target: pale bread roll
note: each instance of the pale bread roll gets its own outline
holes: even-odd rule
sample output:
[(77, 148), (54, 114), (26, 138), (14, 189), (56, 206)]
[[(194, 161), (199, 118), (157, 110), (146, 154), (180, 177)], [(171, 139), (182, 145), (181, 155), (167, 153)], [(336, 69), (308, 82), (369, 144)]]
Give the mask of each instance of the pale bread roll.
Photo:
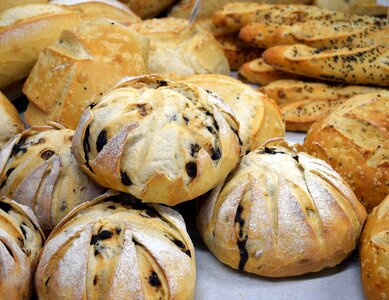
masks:
[(0, 122), (0, 151), (4, 145), (15, 135), (19, 133), (24, 130), (24, 124), (19, 115), (16, 109), (8, 99), (0, 92), (0, 117), (1, 115)]

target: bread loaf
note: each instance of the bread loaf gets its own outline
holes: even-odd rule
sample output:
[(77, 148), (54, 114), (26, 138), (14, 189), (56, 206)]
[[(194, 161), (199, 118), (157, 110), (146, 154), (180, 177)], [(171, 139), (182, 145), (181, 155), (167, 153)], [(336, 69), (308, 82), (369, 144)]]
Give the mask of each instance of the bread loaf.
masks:
[(378, 21), (375, 23), (365, 23), (361, 20), (349, 21), (340, 21), (336, 22), (321, 20), (319, 21), (316, 20), (288, 25), (269, 23), (252, 23), (242, 28), (239, 37), (244, 41), (254, 46), (261, 48), (268, 48), (279, 45), (283, 45), (304, 44), (309, 46), (318, 48), (323, 47), (354, 47), (369, 46), (373, 44), (380, 44), (389, 47), (389, 27), (386, 21)]
[(280, 111), (277, 105), (271, 100), (262, 94), (257, 92), (249, 86), (239, 81), (228, 76), (208, 74), (209, 75), (194, 75), (184, 78), (182, 81), (200, 86), (217, 94), (229, 105), (236, 115), (240, 125), (239, 130), (239, 135), (243, 143), (242, 149), (242, 153), (253, 150), (259, 147), (262, 143), (271, 138), (277, 137), (281, 137), (285, 135), (284, 125)]
[(161, 18), (148, 20), (131, 26), (130, 28), (150, 38), (149, 69), (149, 74), (170, 74), (174, 73), (178, 75), (206, 74), (208, 73), (229, 75), (230, 69), (222, 48), (212, 35), (211, 33), (194, 24), (190, 27), (187, 20), (171, 18)]
[(75, 12), (53, 5), (34, 4), (11, 8), (0, 12), (0, 89), (3, 90), (23, 80), (28, 75), (38, 58), (40, 51), (55, 41), (63, 30), (80, 22), (80, 18)]
[(84, 111), (74, 139), (73, 148), (77, 161), (88, 174), (103, 186), (129, 193), (146, 202), (153, 202), (174, 205), (194, 198), (207, 192), (221, 182), (236, 165), (240, 158), (240, 142), (238, 134), (239, 125), (231, 109), (216, 95), (194, 85), (168, 81), (156, 74), (128, 79), (95, 101)]
[(366, 216), (366, 211), (347, 184), (329, 165), (302, 152), (297, 152), (281, 147), (264, 147), (250, 153), (243, 158), (241, 164), (228, 178), (224, 183), (212, 191), (203, 203), (197, 221), (199, 231), (206, 245), (219, 260), (233, 268), (264, 276), (275, 277), (294, 276), (335, 266), (348, 256), (355, 247)]
[(77, 207), (56, 228), (50, 236), (43, 250), (35, 276), (36, 293), (40, 300), (59, 299), (83, 299), (85, 294), (91, 299), (193, 299), (196, 277), (195, 255), (193, 245), (187, 233), (184, 220), (175, 210), (159, 205), (145, 205), (127, 197), (110, 193)]
[(389, 123), (389, 92), (379, 94), (370, 94), (360, 95), (350, 99), (320, 122), (313, 124), (307, 134), (304, 144), (309, 153), (327, 161), (348, 183), (369, 212), (383, 200), (389, 193), (389, 159)]
[(80, 169), (71, 152), (72, 140), (74, 131), (52, 123), (52, 126), (32, 127), (17, 135), (4, 147), (0, 153), (0, 193), (9, 197), (24, 205), (31, 207), (36, 214), (42, 228), (47, 234), (72, 208), (85, 201), (89, 201), (104, 191)]
[(166, 9), (172, 4), (176, 1), (174, 0), (119, 0), (124, 3), (133, 11), (139, 16), (144, 19), (152, 18), (158, 15)]
[(129, 25), (134, 23), (141, 22), (141, 19), (135, 14), (124, 4), (115, 0), (52, 0), (49, 4), (61, 5), (69, 9), (77, 12), (83, 20), (92, 20), (102, 18), (106, 18), (111, 19), (124, 25)]
[(0, 92), (0, 117), (1, 115), (0, 122), (0, 149), (15, 135), (20, 132), (24, 130), (24, 125), (16, 109), (8, 99)]
[(120, 24), (107, 19), (101, 19), (92, 21), (86, 21), (76, 27), (64, 31), (57, 42), (44, 50), (40, 55), (38, 62), (34, 67), (24, 86), (23, 90), (30, 102), (25, 114), (27, 122), (31, 125), (43, 125), (48, 120), (56, 121), (70, 128), (75, 128), (84, 108), (86, 107), (93, 97), (108, 90), (118, 82), (123, 76), (143, 74), (147, 72), (148, 49), (149, 45), (148, 39)]
[(293, 80), (277, 80), (261, 88), (260, 91), (277, 102), (281, 109), (285, 122), (285, 126), (288, 131), (307, 131), (313, 123), (322, 119), (350, 98), (360, 94), (383, 93), (387, 90), (373, 87), (361, 86), (333, 85), (323, 83), (318, 83)]
[(44, 243), (45, 239), (34, 214), (30, 208), (19, 204), (4, 196), (0, 196), (0, 254), (1, 258), (0, 265), (1, 269), (0, 278), (0, 290), (2, 299), (31, 299), (33, 294), (33, 277), (38, 261), (38, 255)]
[(389, 196), (387, 196), (383, 202), (373, 210), (373, 211), (368, 217), (360, 238), (360, 261), (362, 281), (366, 299), (370, 300), (379, 299), (385, 299), (389, 293), (389, 285), (387, 277), (388, 267), (387, 262), (389, 258), (388, 242), (389, 224)]
[(8, 9), (13, 7), (18, 6), (29, 4), (45, 4), (49, 1), (47, 0), (4, 0), (0, 1), (0, 11)]
[(245, 81), (249, 82), (254, 84), (265, 85), (277, 80), (286, 79), (292, 79), (297, 77), (296, 75), (282, 71), (271, 66), (265, 63), (262, 58), (258, 58), (241, 65), (238, 71), (239, 76)]
[(328, 49), (329, 48), (314, 48), (300, 44), (291, 46), (277, 46), (267, 49), (263, 54), (264, 62), (284, 71), (319, 79), (343, 82), (351, 84), (368, 84), (389, 87), (389, 48), (379, 45), (367, 46), (369, 47)]

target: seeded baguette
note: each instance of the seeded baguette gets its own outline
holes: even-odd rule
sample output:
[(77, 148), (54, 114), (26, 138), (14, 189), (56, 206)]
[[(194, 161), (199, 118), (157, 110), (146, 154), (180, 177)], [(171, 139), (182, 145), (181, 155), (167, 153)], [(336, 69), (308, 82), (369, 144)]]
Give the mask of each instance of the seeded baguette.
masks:
[(242, 40), (254, 46), (261, 48), (268, 48), (279, 45), (283, 45), (304, 44), (313, 47), (353, 47), (369, 46), (373, 44), (380, 44), (389, 47), (389, 27), (386, 21), (382, 21), (375, 23), (364, 23), (360, 21), (342, 21), (336, 22), (319, 20), (305, 22), (288, 25), (269, 23), (253, 23), (246, 26), (241, 29), (239, 36)]
[(291, 46), (277, 46), (267, 49), (263, 54), (264, 62), (278, 69), (300, 75), (325, 80), (343, 82), (351, 84), (368, 84), (382, 86), (389, 86), (389, 48), (378, 45), (374, 45), (369, 47), (328, 49), (324, 48), (314, 48), (300, 44)]
[(296, 75), (282, 71), (272, 66), (265, 63), (262, 58), (258, 58), (246, 63), (245, 63), (239, 68), (238, 73), (243, 80), (253, 84), (266, 85), (274, 81), (282, 79), (292, 79), (297, 77)]

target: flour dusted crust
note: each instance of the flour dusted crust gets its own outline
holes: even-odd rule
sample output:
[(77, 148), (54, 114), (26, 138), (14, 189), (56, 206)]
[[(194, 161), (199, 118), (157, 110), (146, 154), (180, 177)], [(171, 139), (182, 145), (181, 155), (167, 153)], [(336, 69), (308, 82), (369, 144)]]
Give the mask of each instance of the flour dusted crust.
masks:
[(44, 243), (45, 239), (43, 234), (32, 211), (28, 207), (18, 204), (5, 196), (0, 196), (0, 266), (1, 270), (0, 277), (0, 290), (2, 299), (31, 299), (33, 292), (33, 277), (37, 264), (38, 254)]
[(11, 8), (0, 12), (0, 89), (8, 88), (18, 83), (28, 75), (38, 58), (40, 51), (55, 41), (64, 29), (75, 25), (80, 22), (80, 18), (75, 12), (59, 7), (53, 5), (37, 4), (30, 4)]
[(388, 140), (389, 136), (389, 93), (359, 95), (350, 99), (320, 122), (314, 124), (308, 132), (304, 144), (310, 154), (325, 160), (346, 180), (369, 212), (383, 200), (389, 193), (389, 144)]
[(1, 115), (0, 122), (0, 149), (15, 135), (20, 132), (24, 129), (24, 125), (16, 109), (8, 99), (0, 92), (0, 117)]
[(39, 299), (82, 299), (86, 293), (89, 299), (193, 299), (196, 277), (195, 254), (193, 245), (186, 231), (184, 220), (175, 210), (159, 205), (146, 205), (123, 196), (112, 193), (102, 196), (91, 202), (83, 204), (71, 212), (55, 229), (49, 238), (43, 251), (35, 277), (36, 291)]
[(298, 77), (291, 73), (285, 72), (274, 67), (264, 62), (263, 58), (260, 57), (251, 61), (247, 62), (240, 66), (238, 73), (241, 79), (250, 83), (262, 85), (266, 85), (274, 81), (284, 79), (292, 79)]
[(376, 93), (385, 93), (387, 90), (380, 88), (364, 86), (346, 85), (341, 84), (335, 85), (294, 80), (278, 80), (270, 83), (259, 90), (277, 102), (281, 109), (287, 131), (308, 131), (311, 125), (315, 122), (324, 118), (349, 99), (357, 95)]
[(351, 84), (361, 84), (385, 86), (389, 86), (389, 49), (383, 45), (376, 45), (350, 48), (346, 47), (342, 48), (314, 48), (301, 44), (296, 45), (276, 46), (266, 50), (263, 54), (264, 62), (279, 69), (296, 74), (324, 80), (344, 82)]
[(93, 97), (110, 89), (123, 77), (129, 75), (138, 75), (147, 73), (148, 49), (149, 45), (148, 39), (120, 24), (107, 19), (101, 19), (90, 21), (86, 21), (78, 26), (64, 31), (58, 41), (43, 51), (40, 55), (37, 63), (34, 67), (24, 86), (23, 90), (30, 102), (25, 114), (27, 122), (31, 125), (44, 125), (46, 121), (53, 121), (58, 122), (69, 128), (75, 128), (84, 108), (86, 107)]
[(203, 240), (214, 255), (222, 262), (234, 268), (264, 276), (275, 277), (294, 276), (335, 266), (348, 256), (355, 247), (366, 216), (366, 211), (347, 184), (329, 165), (302, 152), (298, 153), (282, 147), (264, 147), (245, 156), (237, 170), (229, 176), (225, 183), (217, 187), (204, 202), (197, 219), (198, 227)]
[(98, 99), (86, 108), (76, 131), (73, 146), (76, 159), (85, 171), (103, 186), (129, 193), (146, 202), (153, 202), (173, 205), (196, 197), (205, 193), (223, 180), (239, 161), (241, 141), (238, 136), (238, 124), (232, 111), (218, 96), (194, 85), (168, 81), (157, 75), (149, 75), (127, 80), (122, 83)]
[(370, 300), (387, 298), (389, 294), (389, 282), (387, 277), (388, 267), (387, 262), (389, 258), (388, 238), (389, 236), (389, 196), (387, 196), (380, 205), (376, 207), (368, 217), (360, 238), (360, 248), (359, 250), (360, 256), (361, 276), (366, 299)]
[(283, 137), (285, 134), (284, 126), (281, 113), (277, 105), (270, 99), (261, 93), (257, 92), (249, 86), (239, 81), (228, 76), (210, 74), (206, 75), (194, 75), (184, 78), (182, 81), (200, 86), (217, 94), (223, 99), (225, 103), (229, 105), (234, 112), (240, 124), (239, 130), (239, 134), (243, 144), (242, 149), (242, 153), (253, 150), (259, 147), (262, 143), (271, 138), (278, 137)]
[(24, 205), (31, 207), (36, 214), (40, 225), (45, 232), (49, 232), (72, 208), (85, 201), (89, 201), (104, 191), (80, 169), (71, 152), (72, 140), (74, 131), (52, 123), (52, 126), (32, 127), (17, 135), (3, 148), (0, 154), (0, 182), (1, 194), (5, 195)]
[(207, 74), (208, 73), (229, 75), (230, 69), (222, 48), (212, 34), (195, 24), (189, 26), (188, 21), (183, 19), (166, 18), (148, 20), (131, 26), (130, 28), (142, 34), (150, 39), (149, 65), (148, 66), (150, 74), (169, 74), (174, 73), (178, 75)]
[(92, 20), (102, 18), (107, 18), (115, 21), (120, 23), (124, 25), (128, 25), (142, 21), (139, 17), (128, 8), (127, 6), (120, 2), (115, 0), (52, 0), (49, 4), (60, 5), (65, 7), (78, 13), (83, 20)]
[(334, 22), (330, 20), (317, 20), (297, 23), (292, 25), (277, 24), (264, 22), (262, 23), (252, 23), (242, 28), (239, 37), (244, 41), (254, 46), (262, 48), (268, 48), (279, 45), (305, 44), (305, 45), (318, 48), (323, 47), (355, 47), (368, 46), (374, 44), (379, 44), (389, 47), (389, 27), (387, 21), (378, 19), (375, 23), (369, 22), (364, 22), (363, 17), (360, 19)]
[(133, 11), (138, 15), (144, 19), (152, 18), (156, 16), (162, 12), (175, 2), (175, 0), (119, 0), (125, 4)]

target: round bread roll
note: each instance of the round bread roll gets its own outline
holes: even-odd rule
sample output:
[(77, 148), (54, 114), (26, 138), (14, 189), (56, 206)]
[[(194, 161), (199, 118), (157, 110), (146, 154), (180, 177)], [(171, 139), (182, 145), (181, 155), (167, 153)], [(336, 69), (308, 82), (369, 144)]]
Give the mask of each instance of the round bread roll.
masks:
[(226, 182), (213, 190), (203, 204), (197, 219), (199, 231), (206, 245), (219, 260), (233, 268), (265, 276), (274, 277), (294, 276), (335, 266), (348, 256), (355, 247), (367, 213), (345, 181), (325, 162), (312, 157), (305, 153), (279, 147), (261, 148), (245, 156), (237, 170), (229, 176)]
[(240, 141), (238, 135), (238, 124), (232, 111), (218, 96), (199, 87), (183, 83), (166, 81), (163, 77), (156, 75), (148, 75), (126, 80), (91, 104), (84, 112), (75, 134), (73, 148), (77, 160), (84, 170), (102, 186), (129, 193), (146, 202), (154, 202), (172, 205), (194, 198), (205, 193), (220, 183), (237, 164), (240, 157)]
[(23, 87), (24, 92), (30, 103), (25, 114), (27, 122), (31, 125), (45, 125), (48, 120), (58, 122), (69, 128), (75, 129), (83, 111), (93, 97), (110, 89), (121, 79), (126, 76), (140, 75), (147, 73), (147, 68), (149, 40), (141, 35), (118, 23), (107, 19), (99, 19), (82, 22), (79, 26), (63, 31), (58, 41), (42, 51), (37, 62)]
[(228, 76), (211, 74), (206, 74), (202, 75), (193, 75), (184, 78), (182, 81), (200, 86), (217, 94), (229, 105), (234, 112), (240, 124), (239, 131), (239, 135), (243, 143), (242, 149), (242, 153), (258, 148), (262, 143), (271, 138), (276, 137), (284, 137), (285, 131), (281, 113), (278, 105), (265, 95), (256, 91), (249, 86), (239, 81)]
[(90, 299), (193, 299), (196, 275), (194, 247), (187, 233), (184, 221), (180, 214), (168, 207), (157, 205), (146, 205), (123, 196), (119, 196), (111, 192), (92, 201), (81, 205), (71, 212), (54, 230), (44, 247), (35, 277), (36, 291), (39, 299), (83, 299), (86, 293)]
[(389, 259), (389, 238), (389, 196), (387, 196), (383, 202), (378, 206), (374, 208), (372, 212), (368, 217), (360, 238), (360, 260), (362, 281), (366, 298), (371, 300), (378, 299), (386, 299), (389, 295), (389, 281), (387, 275), (389, 267), (388, 263)]
[(209, 31), (205, 30), (196, 24), (189, 25), (187, 20), (183, 19), (166, 18), (148, 20), (131, 25), (130, 28), (150, 38), (149, 66), (149, 73), (164, 74), (175, 73), (179, 75), (206, 74), (220, 74), (229, 75), (230, 71), (228, 61), (221, 46)]
[(31, 299), (33, 290), (33, 277), (37, 264), (38, 253), (42, 247), (45, 239), (34, 214), (28, 207), (20, 205), (6, 197), (0, 196), (0, 270), (0, 291), (2, 299)]
[(383, 200), (389, 193), (389, 92), (380, 94), (365, 94), (351, 98), (320, 122), (314, 123), (307, 134), (304, 145), (309, 153), (328, 162), (347, 182), (352, 188), (357, 196), (369, 212)]
[(0, 154), (0, 193), (9, 197), (24, 205), (31, 207), (36, 214), (40, 225), (45, 232), (49, 231), (73, 208), (84, 201), (88, 201), (101, 194), (104, 190), (85, 174), (78, 165), (71, 152), (72, 142), (74, 131), (63, 127), (58, 124), (52, 124), (52, 126), (32, 127), (17, 135), (4, 147)]
[(0, 122), (0, 151), (4, 145), (15, 135), (20, 132), (24, 130), (24, 125), (16, 109), (8, 99), (0, 92), (0, 117), (1, 115)]

